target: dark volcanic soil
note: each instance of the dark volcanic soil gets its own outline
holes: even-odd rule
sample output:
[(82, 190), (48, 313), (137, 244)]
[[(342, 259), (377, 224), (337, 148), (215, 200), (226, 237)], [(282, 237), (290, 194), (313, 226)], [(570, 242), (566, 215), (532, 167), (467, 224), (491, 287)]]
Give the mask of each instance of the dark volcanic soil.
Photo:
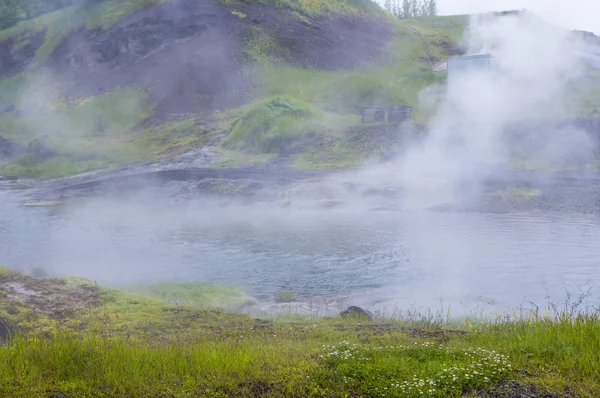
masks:
[(14, 76), (20, 73), (33, 59), (35, 55), (36, 49), (40, 47), (44, 40), (45, 32), (27, 32), (15, 38), (11, 38), (0, 44), (0, 78), (6, 78)]
[[(47, 65), (60, 82), (65, 83), (69, 97), (87, 97), (119, 87), (135, 85), (151, 89), (157, 106), (154, 118), (165, 119), (176, 115), (237, 106), (246, 101), (246, 94), (254, 81), (245, 67), (250, 62), (244, 50), (244, 43), (263, 32), (276, 40), (273, 55), (294, 65), (327, 69), (351, 68), (378, 56), (381, 48), (392, 35), (390, 27), (383, 21), (371, 16), (336, 16), (313, 18), (292, 12), (254, 4), (229, 8), (215, 1), (205, 0), (179, 0), (140, 11), (125, 19), (107, 32), (80, 30), (72, 33), (57, 49)], [(232, 14), (234, 10), (246, 14), (245, 19)]]

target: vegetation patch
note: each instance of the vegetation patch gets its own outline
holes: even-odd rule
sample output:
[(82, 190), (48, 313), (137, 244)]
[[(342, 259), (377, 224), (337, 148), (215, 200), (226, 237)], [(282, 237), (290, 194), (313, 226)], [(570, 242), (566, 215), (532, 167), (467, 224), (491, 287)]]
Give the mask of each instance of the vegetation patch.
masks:
[[(294, 10), (308, 15), (315, 16), (330, 13), (335, 13), (345, 15), (354, 15), (364, 13), (375, 13), (383, 15), (383, 11), (376, 3), (371, 0), (252, 0), (253, 3)], [(237, 0), (221, 0), (224, 4), (236, 6), (243, 3)]]
[(310, 126), (311, 121), (319, 118), (322, 114), (317, 108), (303, 101), (281, 96), (275, 96), (262, 101), (250, 107), (245, 115), (236, 123), (226, 141), (226, 145), (235, 148), (261, 153), (269, 153), (278, 152), (286, 142), (297, 137)]
[(505, 190), (500, 192), (500, 196), (504, 201), (515, 202), (525, 202), (537, 199), (542, 196), (542, 191), (538, 189), (534, 189), (526, 187), (510, 187)]
[(273, 36), (269, 34), (260, 26), (251, 26), (247, 28), (249, 37), (245, 44), (245, 55), (257, 64), (260, 65), (265, 65), (273, 63), (282, 63), (281, 55), (284, 55), (286, 52), (285, 48), (281, 47)]
[[(478, 348), (458, 349), (435, 343), (426, 342), (409, 345), (375, 346), (353, 344), (345, 341), (338, 345), (324, 346), (325, 353), (321, 355), (343, 381), (347, 385), (362, 396), (403, 397), (444, 397), (459, 396), (471, 390), (488, 387), (507, 378), (511, 372), (511, 365), (507, 356), (489, 350)], [(422, 363), (428, 364), (425, 368)]]
[(360, 107), (367, 106), (417, 105), (417, 93), (422, 89), (437, 82), (439, 77), (432, 72), (418, 70), (406, 73), (402, 73), (398, 67), (386, 67), (367, 69), (360, 72), (336, 71), (332, 72), (276, 66), (265, 66), (260, 73), (263, 84), (259, 86), (260, 95), (272, 95), (288, 96), (302, 100), (341, 114), (353, 113), (360, 114)]
[[(317, 137), (314, 145), (295, 157), (292, 167), (302, 169), (333, 169), (359, 167), (369, 160), (380, 160), (386, 151), (385, 142), (390, 140), (372, 134), (372, 130), (377, 130), (377, 128), (348, 128), (341, 134)], [(389, 129), (389, 126), (382, 125), (378, 128), (382, 130)], [(397, 134), (393, 128), (391, 134), (395, 135)]]
[(286, 303), (295, 302), (296, 298), (293, 292), (291, 291), (281, 291), (277, 293), (275, 298), (275, 302), (280, 303)]
[(205, 126), (199, 124), (194, 116), (180, 121), (168, 122), (163, 124), (157, 125), (135, 132), (130, 137), (124, 138), (136, 147), (139, 154), (138, 158), (153, 158), (177, 155), (189, 149), (204, 146), (211, 137), (211, 134)]
[(213, 131), (198, 123), (197, 118), (193, 116), (177, 121), (153, 125), (135, 132), (136, 127), (146, 119), (152, 111), (148, 92), (134, 88), (126, 88), (97, 97), (77, 101), (55, 100), (50, 106), (28, 116), (17, 117), (11, 113), (6, 113), (0, 116), (0, 135), (10, 139), (22, 148), (20, 155), (9, 164), (0, 169), (5, 174), (40, 178), (65, 176), (104, 167), (109, 167), (130, 161), (150, 159), (176, 155), (192, 148), (204, 146), (213, 135)]
[(188, 283), (162, 282), (157, 284), (133, 286), (126, 289), (153, 297), (175, 305), (182, 305), (195, 307), (214, 308), (233, 308), (256, 303), (256, 301), (245, 293), (243, 290), (235, 286), (222, 286)]

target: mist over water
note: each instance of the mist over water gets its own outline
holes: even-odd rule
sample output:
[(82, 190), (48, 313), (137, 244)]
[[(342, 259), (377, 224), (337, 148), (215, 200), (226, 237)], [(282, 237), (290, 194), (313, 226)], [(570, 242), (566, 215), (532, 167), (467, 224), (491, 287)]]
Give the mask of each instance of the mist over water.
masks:
[(143, 204), (133, 201), (93, 200), (85, 204), (57, 210), (34, 208), (12, 206), (4, 194), (5, 205), (0, 213), (0, 257), (8, 264), (19, 264), (24, 271), (40, 265), (55, 275), (76, 275), (114, 286), (169, 280), (238, 285), (260, 300), (272, 301), (279, 290), (292, 290), (300, 300), (349, 297), (350, 302), (372, 308), (408, 308), (415, 305), (438, 309), (441, 301), (458, 313), (478, 307), (501, 309), (531, 302), (543, 304), (548, 296), (559, 303), (567, 291), (576, 296), (593, 287), (600, 276), (600, 249), (596, 243), (600, 237), (600, 226), (596, 218), (568, 215), (499, 215), (417, 212), (370, 211), (355, 207), (327, 210), (231, 205), (226, 207), (204, 200), (177, 207), (165, 203)]
[[(596, 217), (570, 214), (465, 214), (422, 211), (430, 206), (467, 197), (472, 200), (481, 197), (481, 186), (488, 175), (507, 166), (513, 156), (503, 134), (512, 124), (572, 118), (576, 104), (570, 89), (583, 75), (581, 47), (567, 31), (552, 28), (530, 14), (499, 18), (481, 16), (473, 18), (464, 41), (469, 53), (493, 53), (496, 66), (492, 71), (474, 72), (451, 83), (430, 123), (429, 136), (389, 163), (340, 174), (320, 182), (307, 181), (304, 199), (307, 203), (317, 201), (317, 195), (346, 180), (382, 189), (390, 187), (402, 189), (401, 199), (392, 199), (399, 211), (374, 211), (378, 204), (361, 196), (338, 192), (345, 205), (334, 209), (278, 207), (267, 204), (227, 204), (207, 198), (175, 203), (155, 192), (145, 191), (135, 196), (90, 199), (59, 209), (22, 207), (23, 194), (0, 190), (0, 262), (27, 270), (40, 265), (55, 275), (77, 275), (114, 286), (170, 280), (201, 283), (236, 284), (258, 299), (272, 301), (279, 290), (291, 290), (302, 300), (348, 296), (355, 305), (396, 307), (452, 305), (456, 311), (478, 307), (504, 308), (530, 302), (561, 301), (567, 291), (575, 296), (597, 286), (600, 275), (600, 226)], [(572, 127), (549, 130), (537, 154), (547, 160), (590, 157), (592, 145), (585, 133)]]

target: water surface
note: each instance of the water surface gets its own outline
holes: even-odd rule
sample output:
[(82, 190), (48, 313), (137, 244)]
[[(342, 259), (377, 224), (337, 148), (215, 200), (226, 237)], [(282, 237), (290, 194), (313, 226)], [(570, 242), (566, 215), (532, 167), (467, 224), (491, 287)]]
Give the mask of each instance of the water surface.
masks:
[(188, 204), (96, 200), (63, 208), (21, 206), (23, 198), (19, 192), (0, 190), (0, 263), (27, 270), (39, 265), (57, 275), (75, 275), (114, 285), (170, 280), (242, 285), (250, 295), (263, 300), (272, 300), (278, 290), (291, 289), (300, 298), (308, 299), (350, 296), (358, 303), (369, 305), (382, 298), (387, 306), (439, 306), (440, 301), (446, 305), (472, 308), (477, 306), (510, 307), (531, 302), (562, 301), (567, 291), (575, 296), (598, 286), (600, 279), (600, 223), (597, 217), (572, 214), (507, 214), (503, 215), (424, 212), (377, 211), (358, 206), (331, 210), (276, 208), (260, 205), (224, 207), (202, 200)]

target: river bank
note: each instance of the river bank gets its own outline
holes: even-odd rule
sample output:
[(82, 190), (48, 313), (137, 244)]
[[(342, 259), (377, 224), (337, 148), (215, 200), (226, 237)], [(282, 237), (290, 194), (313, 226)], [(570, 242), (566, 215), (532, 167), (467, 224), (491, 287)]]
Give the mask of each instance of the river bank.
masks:
[(428, 397), (594, 397), (600, 393), (596, 377), (600, 369), (597, 353), (600, 348), (600, 321), (597, 313), (584, 315), (575, 307), (554, 313), (552, 317), (497, 314), (478, 319), (457, 319), (446, 313), (443, 318), (427, 318), (414, 314), (403, 319), (284, 316), (263, 318), (215, 309), (213, 298), (220, 295), (222, 301), (239, 304), (249, 299), (231, 290), (214, 288), (211, 292), (198, 286), (199, 295), (187, 294), (185, 303), (175, 304), (172, 297), (128, 292), (102, 287), (83, 279), (39, 279), (0, 267), (0, 315), (5, 339), (9, 329), (16, 334), (0, 347), (0, 391), (4, 397), (38, 396), (71, 397), (87, 396), (170, 397), (198, 396), (229, 397), (287, 396), (344, 397), (351, 396)]

